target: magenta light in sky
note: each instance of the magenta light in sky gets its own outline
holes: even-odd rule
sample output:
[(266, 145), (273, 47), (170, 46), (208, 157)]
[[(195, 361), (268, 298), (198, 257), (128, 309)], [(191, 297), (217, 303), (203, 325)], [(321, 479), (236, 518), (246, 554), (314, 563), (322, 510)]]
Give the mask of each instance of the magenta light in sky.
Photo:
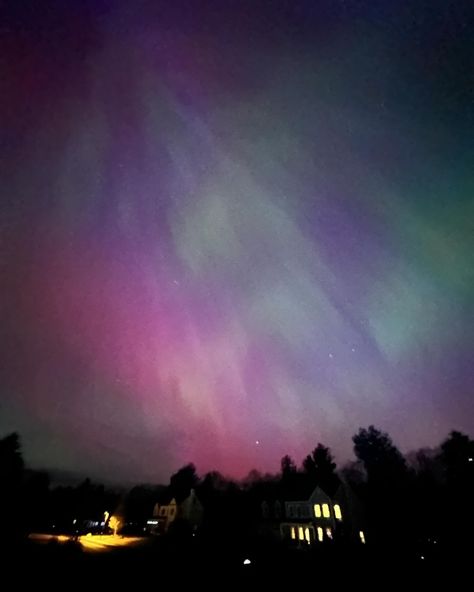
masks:
[[(7, 94), (4, 105), (1, 223), (7, 292), (2, 312), (2, 431), (16, 429), (24, 436), (27, 455), (33, 464), (125, 480), (161, 480), (183, 463), (193, 460), (201, 472), (214, 468), (239, 476), (254, 468), (274, 470), (286, 452), (300, 459), (320, 440), (333, 448), (341, 462), (350, 456), (351, 434), (371, 422), (390, 432), (403, 449), (437, 443), (452, 428), (470, 431), (473, 419), (468, 311), (472, 298), (472, 235), (469, 231), (471, 152), (462, 59), (446, 49), (446, 63), (430, 59), (444, 33), (431, 23), (418, 31), (396, 25), (404, 16), (387, 7), (380, 28), (372, 25), (377, 8), (363, 9), (358, 20), (338, 9), (318, 12), (312, 3), (301, 2), (302, 13), (261, 12), (261, 8), (210, 11), (203, 20), (177, 8), (157, 13), (150, 2), (111, 10), (64, 8), (55, 15), (11, 13), (7, 25)], [(437, 81), (449, 73), (452, 92)]]

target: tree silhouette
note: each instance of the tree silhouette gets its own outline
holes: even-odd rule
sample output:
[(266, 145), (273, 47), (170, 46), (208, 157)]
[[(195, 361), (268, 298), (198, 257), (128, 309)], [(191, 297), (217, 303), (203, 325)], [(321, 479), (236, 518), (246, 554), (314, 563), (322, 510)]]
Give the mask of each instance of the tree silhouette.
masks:
[(263, 474), (258, 470), (256, 469), (251, 469), (247, 475), (243, 480), (242, 483), (245, 487), (249, 488), (262, 481), (264, 478)]
[(19, 435), (15, 432), (8, 435), (0, 440), (0, 473), (3, 483), (17, 484), (21, 482), (24, 465), (21, 450), (21, 445)]
[(319, 486), (329, 495), (333, 495), (335, 492), (339, 483), (339, 479), (336, 473), (336, 466), (329, 448), (319, 442), (315, 449), (303, 461), (303, 470), (312, 486)]
[(303, 460), (302, 465), (303, 471), (315, 481), (316, 479), (316, 469), (314, 461), (311, 454), (308, 454)]
[(353, 437), (355, 455), (363, 464), (367, 477), (367, 501), (372, 534), (381, 541), (399, 548), (407, 543), (407, 537), (414, 535), (414, 530), (401, 529), (400, 524), (407, 521), (414, 524), (416, 520), (414, 506), (410, 503), (409, 474), (404, 457), (393, 443), (389, 435), (371, 425), (368, 429), (360, 428), (358, 433)]
[(328, 493), (332, 493), (327, 489), (332, 489), (338, 480), (335, 475), (336, 465), (331, 454), (330, 449), (318, 443), (312, 454), (316, 472), (317, 478), (321, 486), (326, 489)]
[(170, 491), (174, 498), (179, 502), (185, 499), (189, 494), (191, 489), (195, 488), (199, 481), (196, 471), (196, 467), (193, 463), (189, 463), (181, 468), (174, 474), (170, 477)]
[(393, 443), (388, 434), (377, 429), (372, 425), (367, 429), (360, 428), (358, 433), (353, 436), (354, 448), (355, 455), (363, 464), (367, 474), (369, 481), (381, 480), (381, 481), (389, 479), (391, 481), (406, 473), (406, 463), (403, 456)]
[(40, 530), (47, 528), (48, 524), (49, 506), (50, 492), (49, 488), (50, 482), (49, 476), (46, 472), (42, 471), (25, 470), (24, 483), (23, 487), (24, 497), (26, 501), (23, 512), (27, 521), (29, 529)]
[(124, 512), (127, 522), (134, 522), (139, 523), (143, 522), (152, 515), (153, 509), (157, 499), (162, 492), (166, 489), (165, 486), (152, 486), (140, 485), (132, 488), (127, 494), (124, 502), (125, 508)]
[(296, 465), (293, 459), (289, 455), (285, 455), (281, 460), (280, 464), (281, 468), (281, 474), (283, 479), (291, 478), (297, 471)]
[(474, 511), (472, 501), (474, 497), (474, 441), (464, 434), (457, 431), (452, 431), (449, 436), (441, 445), (441, 451), (438, 458), (444, 467), (445, 483), (445, 494), (444, 503), (446, 508), (450, 508), (455, 511), (444, 512), (444, 525), (446, 539), (450, 541), (453, 552), (460, 556), (463, 552), (466, 553), (471, 543), (470, 539), (474, 526)]
[(203, 477), (198, 487), (199, 496), (207, 499), (208, 497), (213, 498), (217, 495), (227, 490), (233, 483), (219, 472), (217, 471), (210, 471)]
[(24, 516), (21, 511), (22, 501), (22, 492), (24, 465), (22, 456), (20, 439), (18, 433), (12, 433), (0, 440), (0, 518), (3, 531), (11, 534), (20, 533), (24, 527), (22, 523)]
[(442, 443), (441, 448), (440, 459), (445, 468), (447, 480), (450, 484), (459, 486), (468, 485), (474, 471), (474, 441), (470, 439), (467, 435), (457, 431), (452, 431), (447, 439)]
[(212, 538), (225, 539), (228, 527), (228, 517), (232, 516), (235, 524), (239, 525), (243, 516), (241, 500), (241, 491), (237, 484), (233, 481), (228, 479), (217, 471), (211, 471), (206, 474), (197, 487), (197, 494), (201, 502), (205, 508), (205, 519), (202, 531)]

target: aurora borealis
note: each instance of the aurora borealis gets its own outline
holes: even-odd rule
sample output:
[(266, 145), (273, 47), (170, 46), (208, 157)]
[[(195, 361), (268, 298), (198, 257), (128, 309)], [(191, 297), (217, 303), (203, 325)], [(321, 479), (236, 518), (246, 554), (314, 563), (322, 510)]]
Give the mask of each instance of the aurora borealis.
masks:
[(27, 459), (36, 466), (74, 471), (115, 480), (161, 480), (189, 460), (202, 472), (214, 468), (238, 477), (252, 469), (275, 470), (283, 453), (300, 460), (319, 440), (332, 448), (341, 463), (351, 456), (351, 435), (370, 422), (388, 431), (404, 451), (438, 443), (452, 428), (472, 433), (474, 426), (473, 324), (474, 58), (474, 9), (469, 1), (416, 0), (404, 8), (392, 1), (173, 2), (122, 1), (46, 2), (51, 10), (30, 1), (5, 3), (1, 43), (0, 222), (2, 265), (0, 431), (20, 431)]

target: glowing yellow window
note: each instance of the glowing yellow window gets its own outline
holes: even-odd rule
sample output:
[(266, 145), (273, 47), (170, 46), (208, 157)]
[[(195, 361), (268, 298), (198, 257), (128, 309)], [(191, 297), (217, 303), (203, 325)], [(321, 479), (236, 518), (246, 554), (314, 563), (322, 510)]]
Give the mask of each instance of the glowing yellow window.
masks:
[(335, 518), (338, 520), (342, 520), (342, 516), (341, 509), (339, 504), (335, 504), (334, 506), (334, 510)]
[(295, 539), (296, 538), (296, 534), (295, 529), (294, 527), (291, 527), (291, 539)]
[(323, 529), (322, 527), (318, 527), (317, 530), (318, 537), (318, 541), (322, 542), (323, 540)]
[(321, 508), (320, 504), (315, 504), (314, 507), (314, 514), (316, 518), (320, 518), (321, 516)]
[(359, 535), (361, 543), (364, 544), (365, 544), (366, 540), (365, 541), (365, 536), (363, 531), (359, 531)]
[(329, 505), (327, 504), (323, 504), (322, 507), (323, 517), (328, 518), (330, 517)]
[(301, 526), (299, 527), (298, 528), (298, 536), (299, 540), (304, 540), (304, 530), (302, 526)]
[(308, 527), (306, 528), (305, 529), (305, 538), (308, 543), (310, 543), (310, 531)]
[(332, 529), (330, 528), (326, 528), (326, 534), (329, 539), (330, 539), (334, 538), (332, 536)]

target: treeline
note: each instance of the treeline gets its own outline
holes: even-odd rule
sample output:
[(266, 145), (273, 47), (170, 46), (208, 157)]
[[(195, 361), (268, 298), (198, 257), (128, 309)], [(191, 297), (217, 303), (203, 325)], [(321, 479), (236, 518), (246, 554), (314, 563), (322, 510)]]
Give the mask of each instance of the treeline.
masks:
[(76, 487), (51, 487), (47, 473), (28, 470), (24, 465), (19, 437), (15, 432), (0, 440), (0, 530), (20, 536), (35, 530), (71, 531), (85, 521), (102, 521), (105, 511), (118, 516), (124, 532), (138, 532), (151, 515), (155, 502), (166, 503), (174, 496), (179, 502), (187, 496), (191, 488), (195, 489), (205, 509), (205, 521), (203, 529), (215, 534), (231, 528), (235, 536), (251, 533), (262, 520), (262, 502), (289, 499), (307, 499), (308, 492), (317, 485), (333, 496), (342, 481), (349, 486), (365, 508), (368, 540), (387, 545), (419, 546), (424, 540), (455, 548), (466, 544), (474, 526), (474, 441), (467, 435), (454, 431), (435, 449), (423, 449), (405, 458), (387, 434), (371, 426), (366, 429), (361, 428), (353, 437), (355, 460), (338, 470), (329, 448), (320, 443), (303, 460), (300, 466), (288, 455), (281, 458), (281, 468), (278, 474), (262, 474), (254, 470), (242, 481), (231, 480), (215, 470), (199, 477), (192, 462), (173, 474), (168, 485), (139, 485), (124, 493), (110, 490), (87, 479)]

